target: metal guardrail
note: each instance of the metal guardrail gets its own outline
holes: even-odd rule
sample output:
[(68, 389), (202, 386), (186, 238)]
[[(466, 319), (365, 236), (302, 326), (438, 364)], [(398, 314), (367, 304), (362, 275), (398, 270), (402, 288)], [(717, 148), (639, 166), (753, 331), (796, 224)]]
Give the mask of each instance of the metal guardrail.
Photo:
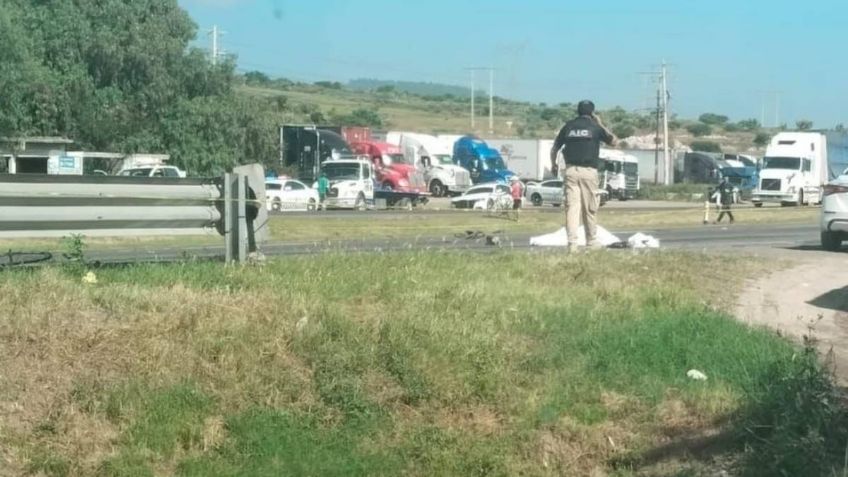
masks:
[(147, 178), (108, 176), (0, 175), (0, 238), (46, 238), (80, 234), (88, 236), (193, 235), (219, 234), (224, 236), (227, 247), (227, 260), (244, 261), (248, 252), (257, 250), (256, 244), (267, 239), (267, 215), (265, 207), (264, 171), (260, 165), (240, 166), (222, 178), (197, 179), (193, 178)]

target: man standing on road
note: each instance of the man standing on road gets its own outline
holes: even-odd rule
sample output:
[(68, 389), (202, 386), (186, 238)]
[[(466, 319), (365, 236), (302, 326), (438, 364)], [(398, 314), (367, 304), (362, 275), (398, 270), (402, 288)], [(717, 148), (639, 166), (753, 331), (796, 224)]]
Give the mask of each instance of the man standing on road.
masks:
[(521, 182), (517, 176), (512, 176), (510, 180), (511, 184), (510, 186), (511, 196), (513, 200), (513, 204), (514, 220), (518, 222), (519, 213), (522, 203), (523, 190)]
[(576, 250), (578, 241), (578, 232), (581, 221), (584, 225), (587, 245), (592, 248), (600, 247), (596, 236), (596, 215), (598, 208), (597, 190), (599, 181), (598, 170), (600, 163), (600, 145), (601, 141), (613, 147), (617, 140), (613, 133), (606, 127), (595, 113), (595, 106), (591, 101), (583, 100), (578, 105), (578, 117), (565, 124), (557, 136), (550, 154), (552, 169), (556, 175), (558, 171), (556, 162), (558, 153), (562, 150), (565, 162), (566, 227), (570, 251)]
[(322, 171), (318, 180), (317, 186), (319, 198), (319, 209), (326, 210), (326, 205), (325, 201), (327, 194), (329, 190), (329, 181), (325, 173)]
[(733, 185), (728, 182), (724, 177), (717, 187), (715, 192), (719, 195), (720, 211), (716, 223), (718, 223), (727, 215), (731, 224), (735, 223), (735, 219), (731, 211), (731, 206), (733, 202), (734, 194)]

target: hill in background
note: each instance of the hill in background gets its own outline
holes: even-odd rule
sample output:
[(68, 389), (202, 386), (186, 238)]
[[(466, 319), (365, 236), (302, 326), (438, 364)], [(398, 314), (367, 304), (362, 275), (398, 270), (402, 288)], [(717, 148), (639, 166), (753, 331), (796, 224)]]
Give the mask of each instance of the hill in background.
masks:
[(399, 81), (393, 81), (362, 78), (351, 80), (346, 85), (347, 89), (355, 91), (394, 91), (424, 96), (441, 96), (450, 95), (459, 97), (470, 98), (471, 94), (470, 88), (460, 86), (437, 83), (425, 82)]

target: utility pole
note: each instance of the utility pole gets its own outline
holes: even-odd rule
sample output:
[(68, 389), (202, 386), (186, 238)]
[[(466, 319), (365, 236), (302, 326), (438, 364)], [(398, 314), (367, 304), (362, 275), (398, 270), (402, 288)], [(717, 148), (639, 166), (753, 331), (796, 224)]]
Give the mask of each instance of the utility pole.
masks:
[(765, 123), (766, 117), (765, 119), (766, 111), (765, 103), (766, 101), (766, 94), (764, 91), (761, 95), (761, 118), (760, 125), (765, 128)]
[(471, 73), (471, 128), (473, 133), (476, 126), (475, 123), (475, 94), (476, 96), (475, 87), (475, 69), (472, 68), (470, 69)]
[(663, 144), (665, 167), (666, 172), (664, 180), (665, 185), (670, 185), (672, 182), (673, 166), (673, 162), (670, 157), (668, 129), (668, 96), (669, 96), (667, 84), (667, 70), (665, 61), (663, 59), (661, 74), (661, 84), (662, 92), (661, 96), (662, 100), (663, 120)]
[(492, 135), (494, 134), (494, 122), (493, 115), (494, 103), (493, 99), (494, 97), (493, 93), (494, 81), (494, 68), (489, 68), (489, 134)]
[(658, 87), (657, 91), (656, 106), (656, 130), (654, 142), (655, 156), (655, 165), (654, 184), (658, 184), (659, 180), (659, 154), (660, 136), (661, 114), (661, 93)]
[(493, 108), (494, 100), (493, 90), (494, 84), (494, 68), (490, 67), (468, 67), (470, 68), (465, 68), (471, 72), (471, 126), (473, 131), (476, 127), (476, 113), (475, 109), (476, 95), (476, 71), (489, 71), (489, 132), (493, 134), (494, 126)]
[(213, 66), (217, 65), (218, 59), (222, 52), (219, 46), (219, 37), (227, 32), (219, 30), (217, 25), (213, 25), (212, 29), (207, 33), (211, 38), (211, 50), (210, 54), (211, 58), (211, 62)]

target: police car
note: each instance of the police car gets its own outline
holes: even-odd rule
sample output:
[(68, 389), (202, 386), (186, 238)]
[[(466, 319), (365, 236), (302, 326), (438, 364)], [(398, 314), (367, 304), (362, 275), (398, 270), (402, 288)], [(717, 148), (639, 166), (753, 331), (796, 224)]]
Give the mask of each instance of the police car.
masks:
[(266, 180), (265, 186), (266, 190), (266, 206), (269, 211), (285, 212), (288, 211), (312, 211), (316, 210), (319, 202), (319, 196), (317, 190), (310, 188), (300, 181), (292, 179), (274, 179), (270, 180)]

